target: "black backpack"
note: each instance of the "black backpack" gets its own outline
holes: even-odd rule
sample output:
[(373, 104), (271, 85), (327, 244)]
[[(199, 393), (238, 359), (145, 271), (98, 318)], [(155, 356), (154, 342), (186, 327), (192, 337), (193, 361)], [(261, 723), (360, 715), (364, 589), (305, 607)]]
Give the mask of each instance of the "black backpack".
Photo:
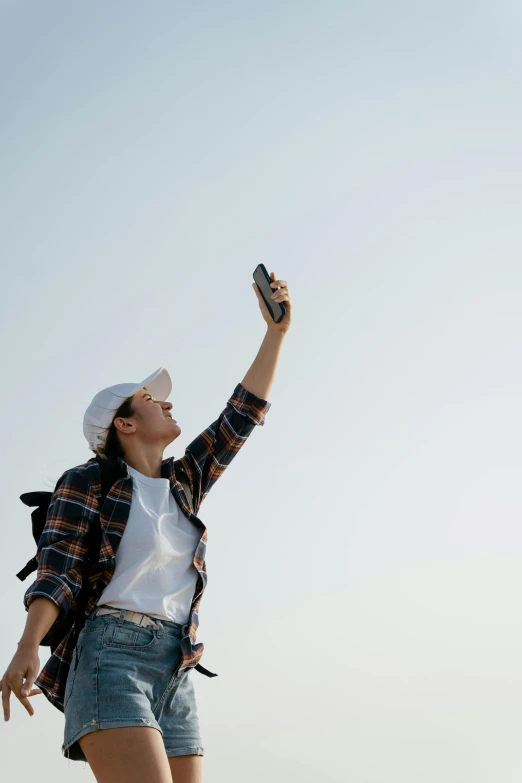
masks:
[[(52, 653), (74, 625), (75, 629), (74, 636), (76, 640), (85, 622), (85, 612), (89, 596), (92, 592), (92, 587), (87, 576), (96, 568), (99, 558), (102, 532), (99, 517), (98, 522), (90, 532), (88, 554), (82, 575), (82, 586), (76, 601), (76, 610), (71, 609), (62, 619), (57, 619), (40, 643), (41, 646), (49, 646)], [(33, 537), (37, 545), (44, 528), (51, 499), (59, 484), (59, 479), (53, 492), (47, 491), (36, 491), (22, 494), (20, 498), (25, 505), (37, 507), (31, 512)], [(87, 462), (99, 461), (101, 477), (101, 496), (99, 505), (101, 510), (108, 493), (113, 485), (124, 473), (116, 457), (108, 460), (95, 456)], [(38, 568), (38, 562), (34, 556), (16, 576), (22, 581)], [(181, 480), (182, 484), (193, 511), (193, 503), (190, 488), (187, 482)]]

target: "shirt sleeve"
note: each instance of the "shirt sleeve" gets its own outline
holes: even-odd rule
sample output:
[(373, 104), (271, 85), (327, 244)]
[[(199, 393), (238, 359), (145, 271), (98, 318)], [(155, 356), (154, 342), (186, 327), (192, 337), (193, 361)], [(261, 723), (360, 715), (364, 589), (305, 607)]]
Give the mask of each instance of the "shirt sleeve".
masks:
[(23, 597), (26, 612), (35, 598), (42, 596), (52, 600), (60, 609), (60, 613), (55, 622), (59, 621), (71, 610), (76, 608), (76, 599), (82, 586), (82, 567), (88, 554), (87, 534), (95, 517), (99, 512), (99, 503), (87, 478), (81, 470), (73, 468), (64, 473), (58, 482), (48, 508), (46, 522), (38, 543), (36, 557), (38, 564), (36, 580), (28, 588)]
[(242, 447), (256, 426), (264, 426), (265, 418), (272, 404), (249, 391), (242, 384), (238, 383), (219, 417), (187, 446), (184, 457), (174, 462), (174, 468), (181, 467), (190, 482), (194, 503), (195, 513), (215, 483)]

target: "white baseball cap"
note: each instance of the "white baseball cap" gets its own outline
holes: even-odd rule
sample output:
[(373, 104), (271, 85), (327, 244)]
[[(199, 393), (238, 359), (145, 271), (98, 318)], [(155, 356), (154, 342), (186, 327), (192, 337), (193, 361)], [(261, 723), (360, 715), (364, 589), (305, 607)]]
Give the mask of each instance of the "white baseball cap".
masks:
[(161, 367), (143, 381), (136, 383), (131, 382), (118, 384), (104, 389), (96, 394), (84, 414), (83, 431), (92, 451), (103, 445), (107, 435), (107, 429), (111, 424), (117, 410), (125, 399), (130, 397), (145, 386), (155, 399), (163, 401), (169, 397), (172, 389), (172, 382), (169, 374), (165, 367)]

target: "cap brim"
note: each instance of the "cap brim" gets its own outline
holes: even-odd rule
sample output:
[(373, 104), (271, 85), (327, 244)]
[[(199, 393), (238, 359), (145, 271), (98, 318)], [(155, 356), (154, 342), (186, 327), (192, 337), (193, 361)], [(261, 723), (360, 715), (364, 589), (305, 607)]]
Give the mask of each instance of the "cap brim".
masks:
[(169, 374), (166, 368), (162, 365), (159, 369), (142, 381), (138, 389), (144, 387), (158, 400), (165, 400), (170, 396), (172, 389), (172, 382)]

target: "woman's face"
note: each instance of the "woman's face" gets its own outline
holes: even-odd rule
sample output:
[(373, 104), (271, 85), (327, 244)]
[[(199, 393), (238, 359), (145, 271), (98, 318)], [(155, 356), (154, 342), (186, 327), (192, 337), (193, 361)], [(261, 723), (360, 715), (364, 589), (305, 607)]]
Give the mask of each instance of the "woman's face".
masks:
[(114, 421), (119, 431), (127, 434), (134, 433), (139, 436), (140, 443), (160, 443), (168, 445), (180, 434), (181, 429), (171, 415), (172, 403), (165, 401), (157, 401), (144, 386), (140, 391), (133, 395), (133, 402), (134, 416), (126, 418), (119, 417)]

